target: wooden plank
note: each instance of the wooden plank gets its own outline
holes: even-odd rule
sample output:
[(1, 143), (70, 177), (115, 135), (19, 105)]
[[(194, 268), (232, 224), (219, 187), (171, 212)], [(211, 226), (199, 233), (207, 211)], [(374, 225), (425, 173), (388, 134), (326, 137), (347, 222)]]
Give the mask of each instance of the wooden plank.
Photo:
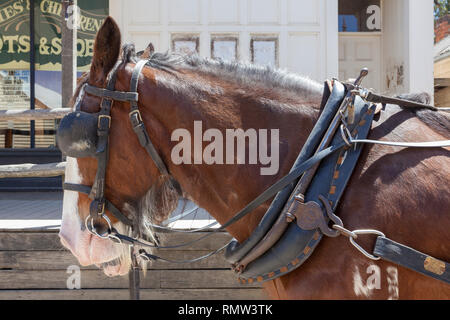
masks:
[[(220, 288), (245, 287), (239, 283), (237, 275), (232, 270), (205, 270), (201, 271), (191, 270), (169, 270), (165, 271), (161, 271), (161, 288), (167, 289), (176, 288)], [(260, 287), (260, 284), (253, 284), (249, 287)]]
[(7, 120), (16, 121), (40, 120), (49, 119), (58, 119), (62, 118), (73, 110), (66, 108), (55, 108), (53, 109), (41, 109), (31, 110), (27, 109), (21, 110), (0, 110), (0, 120), (7, 121)]
[(60, 242), (57, 232), (0, 232), (0, 251), (11, 250), (60, 250), (64, 249)]
[[(140, 294), (141, 300), (262, 300), (268, 298), (264, 291), (258, 288), (253, 288), (249, 289), (141, 289)], [(0, 300), (124, 300), (128, 299), (129, 293), (127, 289), (88, 289), (72, 290), (62, 289), (60, 290), (0, 290)]]
[(450, 107), (450, 85), (449, 87), (443, 88), (436, 90), (435, 91), (435, 106), (440, 107)]
[[(61, 246), (57, 232), (12, 232), (0, 232), (0, 251), (13, 250), (60, 250), (64, 248)], [(225, 232), (218, 232), (203, 240), (181, 248), (167, 249), (168, 250), (215, 250), (227, 243), (231, 238), (231, 236)], [(199, 238), (208, 233), (202, 232), (201, 233), (191, 234), (182, 233), (166, 234), (160, 234), (161, 245), (175, 245), (189, 242)]]
[(434, 78), (434, 86), (437, 87), (446, 87), (450, 86), (450, 78)]
[(448, 77), (448, 76), (450, 73), (450, 58), (448, 57), (446, 58), (445, 58), (435, 62), (434, 65), (434, 77), (437, 78), (443, 78)]
[(0, 178), (37, 177), (51, 177), (64, 175), (65, 171), (66, 162), (60, 162), (56, 163), (36, 164), (24, 163), (26, 164), (0, 165)]
[[(79, 264), (76, 258), (67, 250), (59, 251), (0, 251), (0, 269), (4, 268), (27, 270), (67, 270), (68, 266)], [(152, 270), (159, 269), (208, 269), (213, 268), (230, 269), (230, 264), (226, 261), (221, 252), (206, 259), (191, 263), (176, 264), (159, 261), (154, 262), (147, 267)], [(187, 260), (202, 256), (210, 252), (206, 250), (158, 250), (156, 254), (168, 259), (175, 260)], [(99, 270), (96, 266), (88, 266), (86, 267), (81, 267), (81, 269)]]
[[(141, 274), (141, 288), (171, 289), (200, 288), (206, 289), (219, 288), (245, 288), (260, 287), (260, 285), (245, 286), (240, 284), (235, 274), (230, 270), (211, 270), (148, 270), (145, 276)], [(0, 289), (66, 289), (72, 273), (68, 273), (64, 270), (0, 270)], [(100, 288), (128, 288), (128, 277), (108, 277), (100, 270), (80, 270), (81, 289)]]

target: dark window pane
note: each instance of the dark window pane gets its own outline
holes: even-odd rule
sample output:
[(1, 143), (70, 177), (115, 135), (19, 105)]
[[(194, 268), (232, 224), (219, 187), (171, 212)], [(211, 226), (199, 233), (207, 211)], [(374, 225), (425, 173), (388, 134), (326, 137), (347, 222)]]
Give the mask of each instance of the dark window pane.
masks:
[(237, 38), (233, 37), (213, 37), (211, 41), (211, 57), (214, 59), (220, 59), (224, 61), (233, 61), (237, 59)]
[(185, 54), (189, 54), (197, 52), (198, 54), (199, 46), (199, 37), (194, 35), (179, 35), (174, 34), (173, 36), (172, 34), (172, 51), (175, 52)]
[(358, 1), (350, 0), (339, 0), (339, 32), (372, 32), (381, 31), (381, 13), (380, 0), (362, 0)]
[(276, 38), (255, 37), (251, 39), (250, 49), (251, 51), (252, 62), (256, 64), (265, 66), (278, 67), (278, 39)]

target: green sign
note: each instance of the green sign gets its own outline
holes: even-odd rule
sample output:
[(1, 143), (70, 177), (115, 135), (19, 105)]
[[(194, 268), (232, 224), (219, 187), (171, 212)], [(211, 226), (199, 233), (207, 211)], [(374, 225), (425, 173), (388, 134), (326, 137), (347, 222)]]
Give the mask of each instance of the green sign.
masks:
[[(6, 70), (29, 69), (30, 41), (29, 25), (30, 21), (29, 13), (31, 0), (0, 0), (0, 69)], [(35, 58), (37, 70), (61, 70), (61, 60), (62, 44), (61, 40), (62, 6), (61, 1), (43, 0), (35, 0)], [(88, 71), (93, 54), (94, 37), (108, 14), (108, 0), (77, 0), (77, 6), (70, 7), (65, 23), (73, 27), (77, 27), (77, 66), (79, 71)], [(78, 21), (77, 26), (72, 23)]]

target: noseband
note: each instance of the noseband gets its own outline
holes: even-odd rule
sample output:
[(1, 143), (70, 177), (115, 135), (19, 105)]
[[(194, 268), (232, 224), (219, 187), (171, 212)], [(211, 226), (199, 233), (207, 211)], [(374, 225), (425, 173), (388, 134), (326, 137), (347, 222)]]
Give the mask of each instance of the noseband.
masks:
[[(110, 238), (119, 240), (128, 238), (116, 232), (112, 226), (111, 221), (105, 213), (105, 209), (111, 212), (122, 223), (133, 228), (133, 222), (104, 197), (105, 179), (109, 153), (109, 136), (111, 124), (111, 108), (115, 100), (129, 102), (130, 106), (129, 118), (134, 131), (141, 145), (148, 153), (162, 175), (168, 175), (168, 171), (150, 139), (142, 119), (137, 103), (139, 96), (137, 90), (139, 76), (147, 60), (140, 60), (136, 65), (132, 73), (129, 92), (115, 91), (116, 75), (122, 61), (118, 61), (107, 77), (107, 88), (99, 88), (85, 83), (82, 87), (75, 103), (75, 111), (65, 116), (60, 123), (57, 134), (57, 142), (60, 149), (65, 155), (76, 158), (93, 157), (97, 158), (97, 172), (92, 187), (84, 185), (69, 183), (64, 183), (63, 189), (88, 194), (92, 201), (90, 205), (89, 215), (85, 220), (85, 226), (93, 234), (102, 238)], [(99, 112), (95, 114), (81, 111), (81, 103), (86, 93), (102, 98)], [(106, 231), (101, 233), (96, 230), (94, 223), (100, 219), (105, 221), (108, 227)]]

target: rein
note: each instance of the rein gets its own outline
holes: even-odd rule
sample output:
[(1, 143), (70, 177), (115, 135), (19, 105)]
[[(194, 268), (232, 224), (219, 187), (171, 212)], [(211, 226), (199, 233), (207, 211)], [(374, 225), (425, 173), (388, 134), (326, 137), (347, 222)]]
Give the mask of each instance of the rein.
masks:
[[(95, 155), (98, 165), (96, 176), (92, 187), (84, 185), (69, 183), (64, 183), (63, 189), (87, 194), (91, 200), (89, 216), (85, 218), (85, 225), (88, 231), (99, 237), (109, 239), (115, 242), (135, 246), (155, 248), (178, 248), (191, 245), (227, 228), (241, 219), (257, 208), (262, 204), (276, 195), (286, 187), (296, 182), (304, 173), (318, 165), (323, 159), (349, 146), (354, 146), (358, 143), (385, 144), (403, 147), (450, 147), (450, 140), (418, 143), (406, 143), (378, 141), (363, 139), (354, 139), (347, 128), (347, 121), (352, 118), (352, 100), (357, 95), (370, 102), (390, 103), (395, 100), (395, 104), (407, 107), (414, 107), (427, 108), (436, 112), (435, 107), (401, 99), (379, 96), (372, 93), (366, 93), (358, 86), (368, 71), (363, 72), (354, 84), (346, 86), (348, 91), (335, 116), (336, 121), (334, 131), (339, 127), (343, 141), (338, 144), (325, 147), (310, 156), (304, 158), (287, 174), (268, 188), (226, 222), (218, 228), (194, 240), (180, 244), (165, 246), (160, 246), (157, 240), (153, 242), (119, 233), (112, 225), (110, 220), (105, 213), (105, 209), (112, 213), (119, 221), (130, 227), (133, 232), (135, 224), (108, 200), (104, 197), (106, 169), (108, 161), (109, 147), (109, 137), (111, 122), (111, 108), (115, 100), (130, 103), (129, 119), (141, 145), (147, 152), (162, 175), (170, 175), (167, 168), (150, 139), (141, 116), (138, 105), (139, 95), (137, 91), (139, 76), (148, 60), (140, 60), (133, 69), (129, 92), (116, 91), (115, 86), (117, 71), (122, 61), (117, 62), (108, 75), (106, 88), (100, 88), (84, 84), (77, 98), (74, 113), (82, 114), (81, 105), (85, 92), (92, 95), (102, 98), (100, 109), (97, 118), (97, 132), (98, 140)], [(356, 234), (375, 233), (388, 240), (377, 230), (358, 230), (350, 231), (344, 228), (341, 221), (332, 212), (328, 212), (329, 217), (334, 223), (334, 236), (341, 234), (349, 236), (351, 243), (368, 257), (373, 257), (355, 243)], [(137, 256), (150, 260), (160, 260), (173, 263), (186, 263), (202, 260), (216, 253), (229, 246), (232, 241), (224, 246), (203, 256), (194, 259), (181, 261), (170, 260), (147, 253), (143, 248), (134, 253), (133, 262)], [(102, 220), (108, 225), (107, 230), (103, 232), (97, 231), (95, 222)], [(167, 227), (151, 226), (157, 231), (167, 231)], [(189, 232), (202, 231), (203, 227)]]

